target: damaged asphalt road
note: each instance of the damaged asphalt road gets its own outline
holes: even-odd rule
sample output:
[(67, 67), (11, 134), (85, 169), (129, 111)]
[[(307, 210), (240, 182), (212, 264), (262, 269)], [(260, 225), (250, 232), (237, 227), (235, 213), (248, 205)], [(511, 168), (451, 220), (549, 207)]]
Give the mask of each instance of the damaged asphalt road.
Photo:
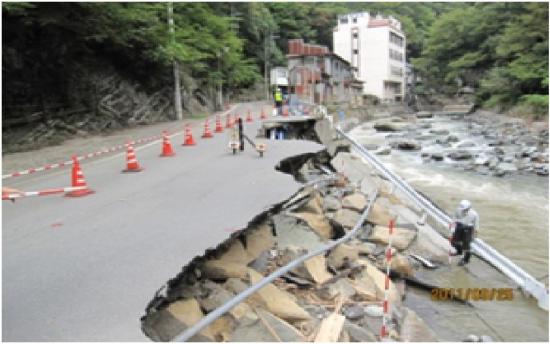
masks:
[[(197, 147), (180, 147), (182, 136), (171, 139), (177, 156), (159, 159), (160, 144), (136, 151), (140, 164), (146, 168), (143, 172), (129, 175), (119, 173), (126, 165), (123, 157), (84, 162), (82, 168), (88, 184), (97, 193), (83, 198), (73, 199), (56, 196), (23, 199), (15, 203), (3, 202), (3, 341), (142, 341), (148, 339), (141, 331), (139, 319), (155, 291), (178, 272), (185, 263), (226, 239), (234, 231), (245, 227), (253, 217), (296, 192), (301, 185), (291, 176), (274, 170), (278, 162), (289, 156), (320, 151), (325, 147), (309, 141), (269, 141), (263, 159), (248, 147), (234, 157), (227, 148), (228, 133), (216, 134), (213, 139), (205, 140), (195, 131)], [(23, 189), (41, 189), (68, 184), (71, 172), (67, 169), (65, 174), (53, 174), (36, 181), (17, 181)], [(259, 123), (245, 124), (245, 133), (254, 138)], [(256, 119), (261, 109), (256, 106), (250, 108)], [(237, 108), (241, 115), (248, 109), (247, 105)]]

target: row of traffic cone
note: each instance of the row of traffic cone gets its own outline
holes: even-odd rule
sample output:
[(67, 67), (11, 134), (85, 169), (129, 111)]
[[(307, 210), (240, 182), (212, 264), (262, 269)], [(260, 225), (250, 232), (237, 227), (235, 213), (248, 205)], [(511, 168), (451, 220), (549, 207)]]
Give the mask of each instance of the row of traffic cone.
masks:
[[(84, 187), (84, 189), (77, 190), (69, 192), (64, 196), (71, 197), (82, 197), (96, 192), (88, 187), (78, 160), (76, 156), (72, 156), (73, 164), (71, 174), (71, 183), (73, 187)], [(127, 145), (127, 154), (126, 158), (127, 164), (126, 168), (121, 172), (139, 172), (144, 169), (137, 160), (133, 145), (130, 141)], [(160, 156), (163, 157), (175, 156), (167, 131), (163, 131), (162, 136), (162, 150)], [(196, 144), (191, 131), (190, 125), (188, 123), (185, 127), (185, 136), (183, 146), (191, 146)], [(239, 119), (241, 117), (237, 114), (234, 121), (230, 114), (227, 114), (226, 128), (232, 128)], [(209, 138), (213, 137), (209, 127), (209, 121), (205, 120), (203, 138)], [(216, 123), (215, 132), (220, 134), (224, 130), (219, 116), (217, 116)], [(246, 120), (248, 122), (252, 122), (253, 120), (249, 110)], [(267, 118), (263, 109), (262, 110), (260, 119), (265, 119)]]

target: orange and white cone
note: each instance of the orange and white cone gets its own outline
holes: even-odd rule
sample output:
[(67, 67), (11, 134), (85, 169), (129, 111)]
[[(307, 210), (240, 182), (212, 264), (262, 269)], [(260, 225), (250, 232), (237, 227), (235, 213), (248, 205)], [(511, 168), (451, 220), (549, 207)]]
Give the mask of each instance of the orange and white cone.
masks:
[(262, 120), (267, 119), (267, 117), (263, 108), (262, 107), (260, 119)]
[(189, 124), (186, 124), (185, 129), (185, 140), (182, 146), (191, 146), (196, 144), (196, 143), (192, 135), (192, 132)]
[(253, 122), (253, 118), (252, 118), (250, 110), (248, 110), (248, 113), (246, 118), (246, 122)]
[(128, 143), (127, 148), (127, 158), (126, 156), (127, 164), (127, 168), (122, 171), (123, 172), (139, 172), (143, 170), (143, 169), (139, 164), (136, 158), (136, 157), (133, 145), (130, 143)]
[(80, 197), (88, 195), (96, 192), (88, 188), (83, 174), (76, 156), (73, 156), (72, 159), (73, 163), (72, 170), (72, 177), (71, 179), (72, 187), (85, 187), (84, 189), (76, 190), (69, 192), (64, 195), (67, 197)]
[(162, 136), (163, 136), (162, 151), (160, 155), (162, 157), (167, 157), (174, 156), (175, 154), (172, 148), (172, 146), (170, 140), (166, 131), (163, 131)]
[(288, 117), (289, 115), (289, 111), (288, 106), (283, 105), (283, 115), (284, 117)]
[(205, 138), (212, 138), (213, 136), (212, 132), (211, 132), (209, 127), (209, 123), (208, 119), (206, 120), (205, 121), (204, 128), (204, 132), (202, 136), (200, 137)]
[(216, 133), (220, 133), (224, 131), (223, 127), (221, 123), (221, 120), (219, 116), (216, 116), (216, 124), (215, 131)]
[(233, 124), (233, 119), (231, 118), (231, 114), (227, 114), (226, 121), (226, 128), (229, 129), (233, 127), (234, 123)]

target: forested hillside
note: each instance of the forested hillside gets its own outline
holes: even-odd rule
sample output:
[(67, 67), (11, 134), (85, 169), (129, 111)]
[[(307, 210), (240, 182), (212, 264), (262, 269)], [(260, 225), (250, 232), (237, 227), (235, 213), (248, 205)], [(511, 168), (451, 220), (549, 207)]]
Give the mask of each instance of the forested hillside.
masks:
[(266, 56), (269, 67), (284, 64), (288, 38), (303, 38), (307, 41), (332, 46), (332, 32), (338, 14), (363, 10), (395, 16), (402, 21), (407, 37), (407, 57), (424, 77), (426, 90), (452, 94), (462, 86), (473, 86), (480, 103), (507, 109), (519, 104), (531, 111), (546, 112), (548, 101), (548, 3), (288, 3), (174, 3), (175, 41), (169, 35), (166, 3), (35, 3), (2, 3), (3, 54), (2, 62), (4, 138), (17, 130), (12, 128), (30, 123), (33, 128), (42, 125), (42, 129), (27, 138), (42, 137), (52, 125), (60, 128), (68, 121), (71, 125), (65, 128), (69, 136), (79, 131), (97, 132), (137, 123), (145, 123), (174, 117), (172, 102), (172, 59), (179, 61), (181, 68), (183, 105), (187, 113), (212, 109), (220, 80), (226, 95), (251, 94), (250, 89), (262, 83)]

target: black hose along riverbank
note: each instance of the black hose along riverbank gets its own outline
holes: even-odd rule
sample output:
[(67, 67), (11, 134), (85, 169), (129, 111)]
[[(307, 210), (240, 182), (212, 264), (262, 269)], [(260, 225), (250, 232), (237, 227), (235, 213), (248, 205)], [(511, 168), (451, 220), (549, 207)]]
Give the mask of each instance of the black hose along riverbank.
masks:
[[(314, 341), (321, 325), (332, 312), (345, 318), (333, 339), (343, 341), (378, 341), (382, 318), (381, 302), (384, 295), (384, 250), (387, 244), (389, 232), (387, 226), (390, 219), (397, 218), (397, 228), (392, 240), (395, 254), (392, 264), (392, 281), (389, 292), (392, 316), (390, 336), (393, 340), (411, 341), (462, 340), (470, 333), (464, 332), (448, 338), (430, 329), (433, 319), (429, 319), (428, 326), (415, 311), (418, 299), (430, 302), (429, 290), (438, 286), (437, 278), (428, 278), (433, 272), (409, 255), (416, 254), (429, 260), (448, 272), (448, 242), (431, 228), (420, 227), (412, 219), (420, 217), (420, 211), (393, 193), (391, 185), (355, 156), (347, 152), (345, 145), (337, 144), (317, 153), (301, 155), (284, 159), (276, 168), (303, 183), (315, 181), (331, 172), (337, 172), (337, 180), (306, 186), (286, 200), (257, 215), (245, 229), (235, 232), (224, 242), (188, 263), (178, 275), (161, 288), (146, 308), (146, 314), (142, 319), (142, 329), (149, 338), (158, 341), (170, 340), (239, 293), (273, 271), (321, 244), (341, 237), (355, 224), (374, 189), (378, 189), (379, 193), (372, 210), (356, 239), (337, 247), (324, 256), (317, 256), (267, 286), (225, 314), (195, 336), (191, 340), (226, 341)], [(418, 288), (412, 301), (407, 303), (408, 286)], [(459, 302), (455, 307), (472, 309), (472, 303)], [(488, 328), (477, 334), (499, 336)]]

